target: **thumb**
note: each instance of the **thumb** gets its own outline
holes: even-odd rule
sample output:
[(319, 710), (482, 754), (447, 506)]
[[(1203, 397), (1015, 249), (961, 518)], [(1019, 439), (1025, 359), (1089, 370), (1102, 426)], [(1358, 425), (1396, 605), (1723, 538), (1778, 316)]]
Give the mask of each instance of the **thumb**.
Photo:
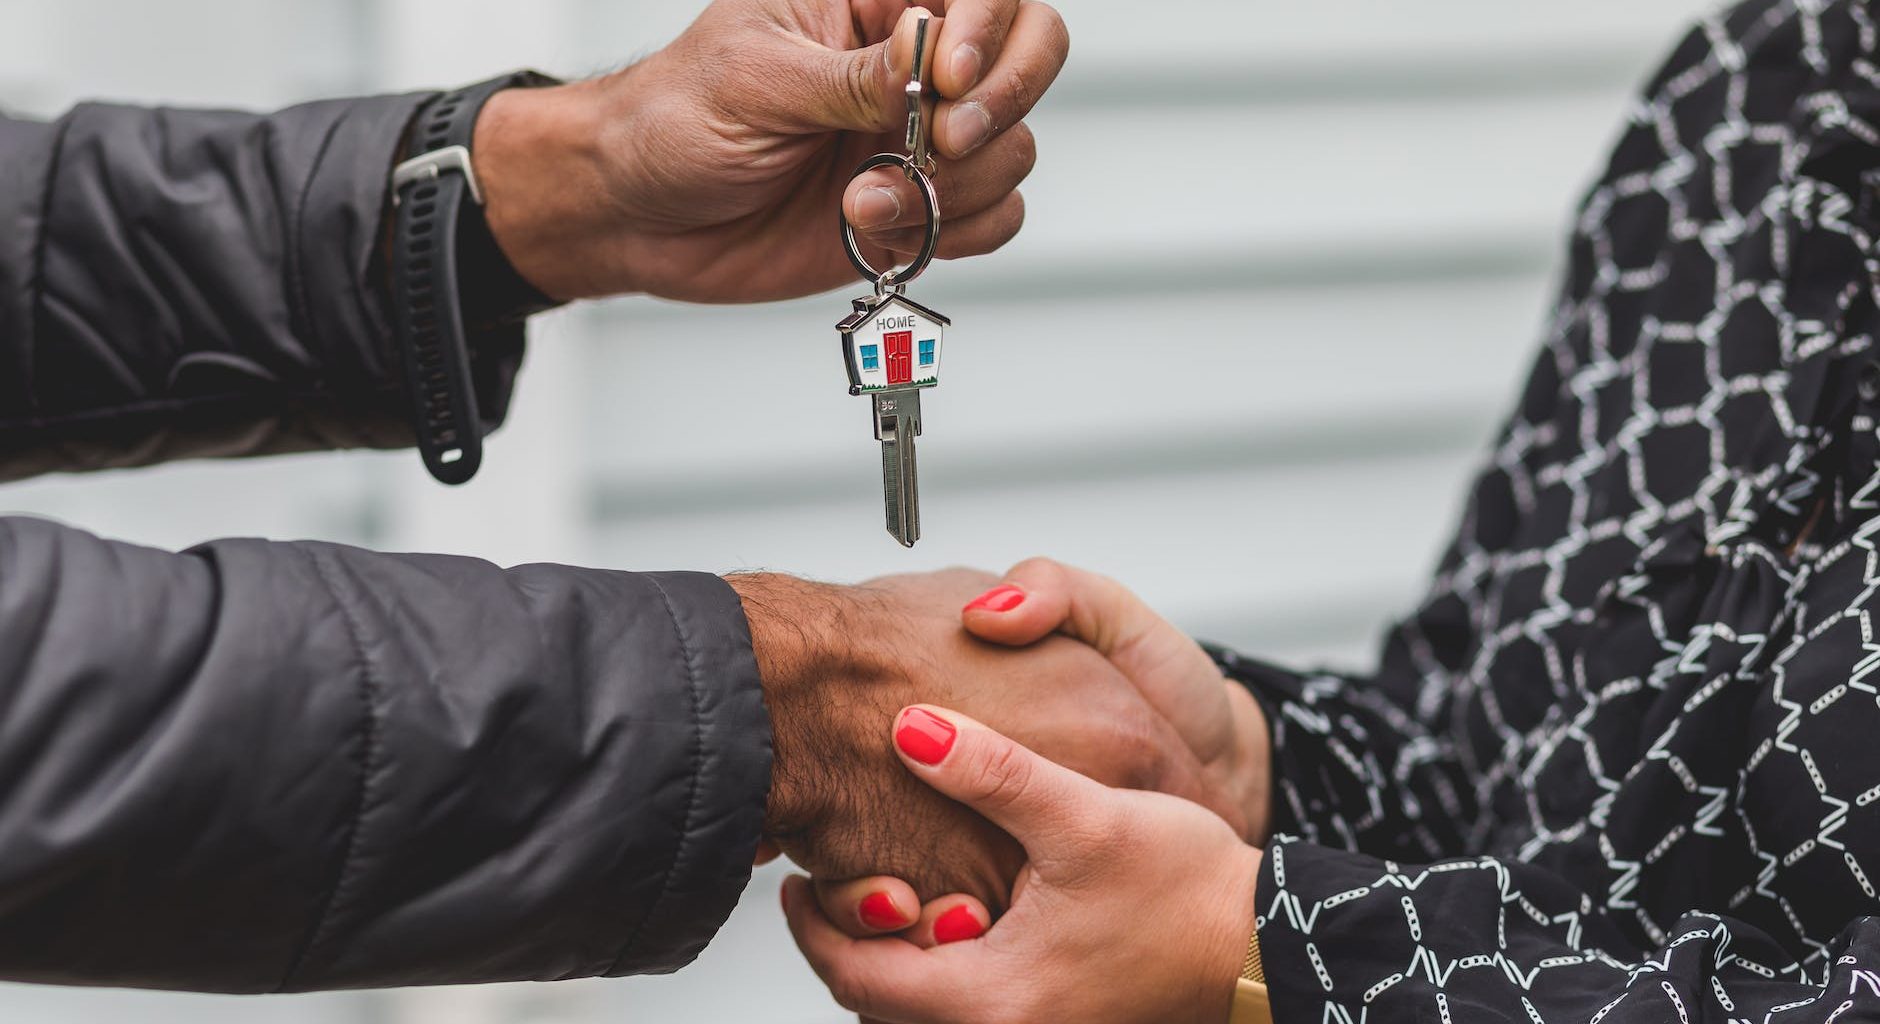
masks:
[(1205, 759), (1214, 757), (1233, 742), (1233, 727), (1224, 678), (1217, 665), (1197, 643), (1114, 579), (1045, 558), (1033, 558), (1017, 564), (1006, 574), (1003, 583), (964, 608), (961, 619), (969, 632), (992, 642), (1024, 646), (1055, 631), (1092, 646), (1123, 673), (1157, 712), (1171, 723), (1192, 751)]
[(918, 26), (923, 19), (928, 21), (924, 62), (930, 64), (943, 22), (922, 8), (910, 7), (886, 41), (848, 51), (811, 47), (803, 75), (772, 94), (770, 105), (776, 115), (814, 130), (877, 133), (892, 131), (904, 125), (907, 114), (905, 87), (909, 81)]
[(1016, 742), (961, 714), (924, 705), (905, 707), (894, 722), (894, 744), (912, 774), (936, 790), (975, 811), (1019, 840), (1033, 861), (1085, 852), (1063, 846), (1071, 836), (1089, 835), (1093, 822), (1100, 822), (1114, 812), (1115, 794), (1104, 786), (1044, 758)]

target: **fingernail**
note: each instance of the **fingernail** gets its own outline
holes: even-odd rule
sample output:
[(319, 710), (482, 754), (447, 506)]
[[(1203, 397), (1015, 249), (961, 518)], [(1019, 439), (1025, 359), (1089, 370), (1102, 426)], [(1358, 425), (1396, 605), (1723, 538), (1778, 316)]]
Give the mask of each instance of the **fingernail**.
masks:
[(899, 217), (901, 210), (900, 199), (894, 191), (880, 187), (868, 187), (857, 196), (853, 226), (864, 229), (891, 224)]
[(935, 765), (945, 758), (955, 741), (958, 732), (951, 723), (921, 708), (909, 708), (903, 712), (894, 734), (896, 745), (909, 757), (922, 764)]
[(789, 905), (789, 892), (790, 886), (787, 880), (780, 888), (780, 903), (783, 909), (787, 914)]
[(868, 927), (878, 930), (892, 930), (904, 927), (907, 922), (905, 917), (886, 892), (874, 892), (865, 897), (861, 902), (858, 909), (861, 921)]
[(982, 105), (975, 100), (956, 104), (948, 114), (947, 131), (955, 152), (962, 156), (978, 148), (989, 138), (994, 128), (990, 115)]
[(978, 48), (970, 44), (964, 44), (956, 48), (950, 62), (952, 73), (962, 91), (977, 84), (982, 68), (983, 58)]
[(984, 934), (985, 928), (966, 906), (957, 906), (940, 915), (934, 922), (934, 936), (937, 944), (945, 944), (977, 938)]
[(1012, 610), (1021, 604), (1026, 598), (1025, 592), (1015, 585), (1003, 584), (987, 591), (971, 601), (963, 608), (963, 612), (979, 610), (1002, 613)]

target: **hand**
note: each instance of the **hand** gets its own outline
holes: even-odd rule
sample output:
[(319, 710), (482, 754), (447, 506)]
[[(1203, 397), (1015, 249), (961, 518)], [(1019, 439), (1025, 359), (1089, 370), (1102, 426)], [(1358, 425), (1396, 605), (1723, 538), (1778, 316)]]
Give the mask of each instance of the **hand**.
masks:
[[(1001, 582), (967, 604), (960, 615), (968, 631), (991, 642), (1023, 647), (1055, 633), (1087, 644), (1125, 675), (1156, 713), (1171, 723), (1197, 761), (1211, 804), (1246, 842), (1263, 845), (1269, 832), (1270, 734), (1263, 713), (1245, 688), (1227, 680), (1201, 647), (1114, 580), (1039, 557), (1017, 564)], [(942, 929), (942, 938), (964, 935), (969, 919), (989, 920), (984, 908), (953, 895), (923, 907), (904, 882), (882, 875), (833, 883), (819, 877), (815, 888), (825, 915), (856, 937), (908, 929), (902, 936), (921, 944), (932, 944), (934, 923), (948, 913), (959, 927)]]
[[(476, 125), (476, 167), (487, 197), (486, 213), (498, 244), (523, 276), (553, 298), (568, 299), (634, 292), (702, 302), (753, 302), (813, 294), (857, 279), (839, 243), (835, 213), (839, 204), (866, 241), (870, 261), (886, 269), (882, 247), (902, 255), (919, 249), (924, 212), (914, 187), (897, 170), (881, 169), (851, 182), (853, 168), (870, 154), (904, 151), (905, 87), (913, 60), (914, 18), (928, 15), (903, 0), (718, 0), (669, 46), (621, 72), (562, 87), (507, 90), (490, 99)], [(1033, 0), (920, 0), (942, 15), (929, 26), (930, 83), (942, 97), (930, 120), (944, 228), (939, 255), (947, 259), (992, 251), (1010, 240), (1022, 225), (1024, 205), (1015, 189), (1035, 164), (1034, 138), (1020, 122), (1056, 77), (1068, 54), (1068, 34), (1055, 10)]]
[(859, 587), (830, 586), (770, 574), (729, 577), (743, 599), (773, 724), (774, 764), (765, 833), (776, 847), (819, 877), (836, 880), (883, 874), (903, 878), (912, 888), (895, 890), (909, 916), (919, 900), (959, 891), (1000, 910), (1024, 859), (1020, 846), (992, 824), (916, 782), (896, 763), (883, 734), (898, 708), (925, 698), (967, 708), (1108, 784), (1177, 793), (1229, 813), (1232, 809), (1203, 783), (1202, 767), (1173, 728), (1093, 648), (1057, 637), (1019, 651), (1003, 650), (972, 638), (960, 628), (956, 609), (995, 580), (984, 574), (954, 571), (879, 580)]
[(961, 621), (972, 634), (995, 643), (1023, 646), (1055, 633), (1090, 645), (1112, 663), (1174, 727), (1202, 763), (1209, 792), (1226, 795), (1239, 813), (1227, 815), (1229, 822), (1250, 844), (1263, 845), (1268, 837), (1270, 813), (1270, 731), (1260, 707), (1244, 687), (1227, 680), (1214, 661), (1192, 638), (1183, 633), (1115, 580), (1045, 558), (1033, 558), (1011, 568), (999, 587), (965, 606)]
[(894, 744), (912, 775), (989, 819), (1021, 841), (1030, 860), (1020, 876), (1013, 904), (984, 937), (925, 949), (896, 937), (852, 939), (822, 914), (804, 878), (786, 881), (785, 911), (798, 946), (843, 1007), (864, 1015), (913, 1024), (965, 1024), (990, 1021), (1219, 1022), (1227, 1019), (1234, 986), (1253, 925), (1253, 896), (1261, 855), (1214, 815), (1186, 801), (1158, 794), (1107, 789), (954, 712), (913, 706), (897, 718)]

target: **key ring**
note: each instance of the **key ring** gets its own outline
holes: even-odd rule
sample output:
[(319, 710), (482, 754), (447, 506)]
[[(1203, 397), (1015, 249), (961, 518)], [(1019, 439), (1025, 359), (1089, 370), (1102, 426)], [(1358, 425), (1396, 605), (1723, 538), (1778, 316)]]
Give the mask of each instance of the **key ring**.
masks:
[(926, 238), (914, 260), (898, 273), (876, 270), (860, 251), (854, 231), (843, 211), (838, 211), (843, 240), (849, 260), (865, 279), (876, 284), (878, 292), (886, 293), (883, 285), (899, 290), (920, 276), (932, 262), (937, 249), (940, 231), (940, 214), (936, 191), (929, 176), (912, 158), (900, 154), (881, 153), (863, 162), (854, 173), (858, 176), (878, 167), (897, 165), (920, 191), (927, 215)]
[(880, 443), (886, 529), (903, 546), (912, 547), (921, 535), (915, 445), (921, 430), (920, 392), (937, 385), (945, 331), (952, 323), (946, 317), (906, 297), (906, 286), (922, 274), (935, 257), (941, 228), (939, 204), (933, 181), (935, 165), (928, 148), (921, 70), (925, 62), (929, 16), (923, 8), (918, 10), (912, 71), (904, 89), (907, 106), (906, 154), (882, 153), (864, 160), (854, 173), (858, 177), (880, 167), (895, 166), (919, 189), (926, 212), (925, 239), (914, 259), (903, 270), (876, 270), (861, 252), (852, 226), (839, 208), (840, 231), (849, 260), (875, 290), (873, 298), (855, 297), (850, 314), (838, 323), (850, 394), (871, 396), (875, 437)]
[(863, 162), (854, 173), (855, 178), (875, 168), (890, 165), (899, 166), (907, 178), (920, 190), (927, 215), (926, 238), (914, 260), (900, 272), (879, 271), (870, 265), (859, 249), (853, 229), (842, 210), (838, 211), (843, 241), (849, 260), (865, 279), (874, 284), (878, 298), (892, 291), (898, 294), (925, 271), (935, 256), (940, 230), (940, 212), (936, 193), (930, 177), (934, 164), (929, 149), (923, 108), (924, 88), (921, 71), (925, 59), (928, 18), (923, 15), (916, 26), (912, 70), (904, 91), (907, 105), (906, 138), (907, 155), (881, 153)]

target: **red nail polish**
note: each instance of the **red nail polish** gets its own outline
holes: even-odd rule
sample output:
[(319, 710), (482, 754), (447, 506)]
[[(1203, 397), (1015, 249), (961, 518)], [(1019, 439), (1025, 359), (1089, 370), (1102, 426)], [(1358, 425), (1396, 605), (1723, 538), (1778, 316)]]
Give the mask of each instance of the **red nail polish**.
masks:
[(908, 756), (924, 765), (935, 765), (945, 758), (955, 741), (957, 731), (951, 723), (921, 708), (909, 708), (903, 712), (894, 734), (895, 743)]
[(934, 935), (936, 943), (943, 944), (975, 939), (984, 934), (985, 928), (966, 906), (957, 906), (940, 915), (934, 922)]
[(906, 919), (886, 892), (874, 892), (865, 897), (860, 903), (858, 910), (861, 921), (868, 927), (878, 930), (895, 930), (906, 926)]
[(1003, 584), (987, 591), (966, 605), (962, 611), (981, 610), (1002, 613), (1014, 609), (1025, 600), (1026, 594), (1021, 588), (1008, 584)]

